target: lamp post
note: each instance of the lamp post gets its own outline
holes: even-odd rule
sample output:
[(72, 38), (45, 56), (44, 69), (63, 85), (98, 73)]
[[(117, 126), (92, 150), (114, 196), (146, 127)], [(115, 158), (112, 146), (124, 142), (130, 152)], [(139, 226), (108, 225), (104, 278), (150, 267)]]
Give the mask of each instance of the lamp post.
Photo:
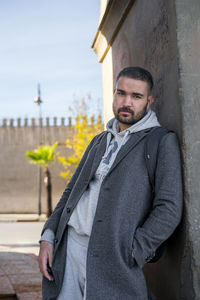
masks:
[[(43, 144), (42, 143), (42, 123), (41, 119), (42, 117), (41, 102), (42, 104), (40, 89), (40, 84), (38, 84), (37, 90), (38, 94), (34, 101), (38, 106), (39, 108), (39, 145)], [(39, 180), (38, 197), (38, 214), (40, 218), (41, 212), (41, 199), (42, 183), (42, 167), (39, 167)]]

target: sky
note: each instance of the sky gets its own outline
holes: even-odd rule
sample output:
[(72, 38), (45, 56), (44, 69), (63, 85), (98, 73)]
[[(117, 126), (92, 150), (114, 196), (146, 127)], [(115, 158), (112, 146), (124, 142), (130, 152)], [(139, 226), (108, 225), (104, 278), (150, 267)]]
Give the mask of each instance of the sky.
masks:
[(92, 111), (102, 109), (102, 82), (101, 65), (98, 61), (97, 56), (91, 46), (97, 30), (99, 18), (100, 7), (100, 0), (86, 0), (82, 1), (60, 0), (0, 0), (0, 38), (1, 42), (0, 51), (0, 119), (5, 118), (25, 118), (38, 117), (39, 113), (39, 106), (33, 101), (37, 94), (37, 84), (40, 83), (42, 104), (42, 117), (69, 117), (71, 113), (68, 108), (73, 105), (75, 99), (79, 101), (84, 98), (92, 98), (89, 102), (89, 110)]

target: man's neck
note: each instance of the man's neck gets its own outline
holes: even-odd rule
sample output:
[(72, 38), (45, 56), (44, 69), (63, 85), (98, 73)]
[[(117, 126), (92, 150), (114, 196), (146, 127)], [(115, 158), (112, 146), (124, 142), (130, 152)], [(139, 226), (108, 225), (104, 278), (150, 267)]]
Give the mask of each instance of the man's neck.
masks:
[(134, 124), (124, 124), (119, 122), (119, 130), (120, 132), (125, 130), (133, 125)]

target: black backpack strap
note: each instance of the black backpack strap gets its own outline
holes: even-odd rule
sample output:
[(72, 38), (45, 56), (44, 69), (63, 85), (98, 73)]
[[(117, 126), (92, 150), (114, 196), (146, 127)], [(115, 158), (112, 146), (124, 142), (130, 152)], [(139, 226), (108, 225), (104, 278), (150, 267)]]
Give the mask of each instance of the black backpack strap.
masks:
[[(145, 144), (145, 150), (144, 148), (145, 154), (145, 160), (149, 178), (152, 190), (152, 195), (154, 194), (155, 188), (155, 172), (157, 164), (157, 157), (160, 143), (162, 139), (166, 134), (170, 132), (171, 131), (162, 127), (155, 127), (147, 136)], [(150, 263), (154, 263), (158, 261), (164, 253), (165, 245), (166, 242), (163, 242), (157, 249), (155, 253), (155, 256), (148, 262)]]
[(156, 127), (148, 134), (146, 139), (144, 152), (146, 165), (148, 173), (150, 183), (152, 188), (152, 192), (154, 193), (155, 185), (155, 173), (157, 162), (157, 156), (160, 142), (165, 135), (170, 132), (168, 129), (161, 127)]

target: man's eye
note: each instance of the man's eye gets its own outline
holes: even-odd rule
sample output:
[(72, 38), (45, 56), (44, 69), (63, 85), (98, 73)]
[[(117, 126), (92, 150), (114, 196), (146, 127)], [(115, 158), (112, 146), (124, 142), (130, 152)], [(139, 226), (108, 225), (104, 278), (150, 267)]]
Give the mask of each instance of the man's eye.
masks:
[(117, 94), (119, 95), (123, 95), (125, 94), (121, 91), (117, 91)]
[(139, 95), (135, 95), (136, 100), (137, 99), (141, 99), (141, 96)]

